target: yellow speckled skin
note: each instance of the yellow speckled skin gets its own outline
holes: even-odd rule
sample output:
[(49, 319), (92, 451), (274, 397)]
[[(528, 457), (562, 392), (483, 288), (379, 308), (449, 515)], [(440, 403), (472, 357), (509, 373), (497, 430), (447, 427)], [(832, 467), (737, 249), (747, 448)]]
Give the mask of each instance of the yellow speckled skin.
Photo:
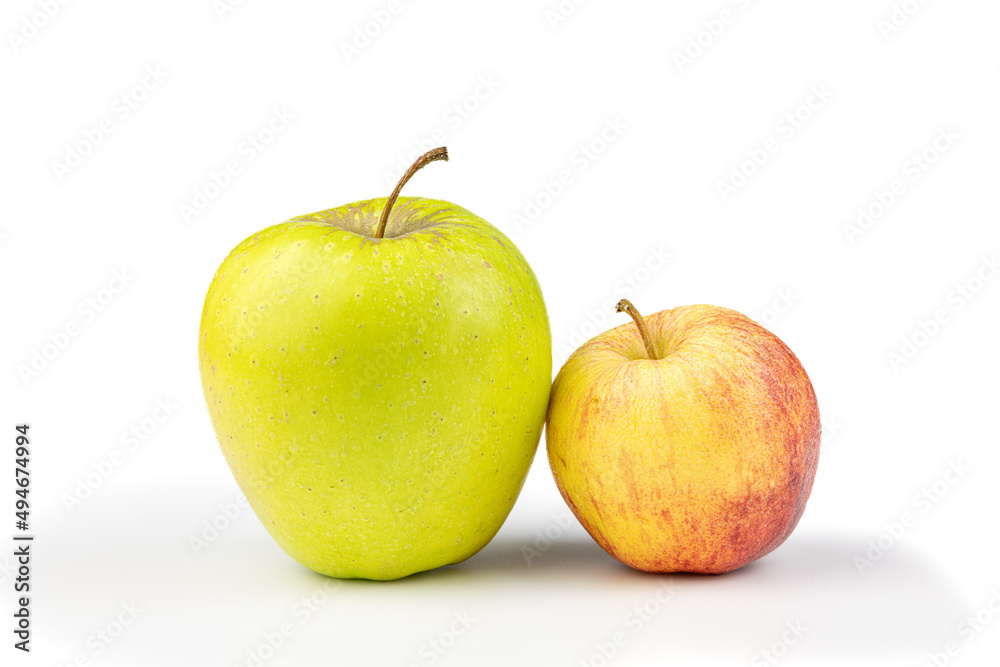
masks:
[(788, 537), (801, 516), (812, 487), (819, 455), (820, 419), (813, 387), (798, 359), (776, 336), (736, 311), (700, 304), (666, 310), (644, 318), (660, 358), (650, 361), (636, 326), (630, 322), (598, 336), (581, 346), (562, 367), (553, 385), (546, 434), (549, 463), (563, 497), (589, 533), (608, 553), (633, 568), (651, 572), (725, 573), (768, 554)]
[(297, 218), (256, 233), (238, 245), (220, 266), (206, 297), (198, 342), (202, 383), (215, 431), (231, 471), (263, 525), (286, 552), (309, 569), (338, 578), (393, 579), (466, 559), (486, 545), (502, 525), (520, 491), (541, 434), (550, 390), (551, 346), (548, 318), (537, 280), (521, 254), (500, 231), (464, 209), (442, 201), (401, 197), (393, 209), (384, 239), (372, 239), (385, 199), (362, 202)]

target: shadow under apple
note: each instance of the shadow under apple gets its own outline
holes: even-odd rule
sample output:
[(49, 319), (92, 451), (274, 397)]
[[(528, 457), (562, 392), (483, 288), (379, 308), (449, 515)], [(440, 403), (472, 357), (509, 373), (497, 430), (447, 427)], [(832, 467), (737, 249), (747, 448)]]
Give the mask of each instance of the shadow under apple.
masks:
[(726, 575), (652, 574), (633, 570), (613, 559), (586, 535), (567, 535), (540, 553), (531, 550), (532, 537), (507, 534), (496, 538), (483, 551), (463, 563), (419, 576), (444, 579), (529, 579), (571, 582), (574, 587), (594, 587), (596, 598), (606, 598), (609, 588), (621, 589), (624, 598), (642, 603), (644, 591), (649, 597), (666, 581), (676, 592), (630, 643), (629, 651), (663, 657), (704, 648), (747, 661), (783, 639), (790, 627), (797, 627), (799, 636), (782, 650), (814, 662), (840, 662), (853, 656), (919, 662), (929, 651), (940, 651), (947, 641), (956, 641), (955, 628), (973, 610), (946, 573), (915, 549), (899, 545), (860, 574), (853, 559), (864, 554), (866, 541), (861, 535), (794, 535), (771, 555)]

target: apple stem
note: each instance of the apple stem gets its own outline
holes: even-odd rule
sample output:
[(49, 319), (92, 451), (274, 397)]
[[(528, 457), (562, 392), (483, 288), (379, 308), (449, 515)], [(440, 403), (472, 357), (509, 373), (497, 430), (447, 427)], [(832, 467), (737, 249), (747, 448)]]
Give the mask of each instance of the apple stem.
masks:
[(647, 328), (644, 319), (631, 302), (626, 299), (621, 299), (616, 306), (616, 312), (625, 312), (632, 317), (638, 329), (648, 354), (649, 358), (654, 360), (658, 358)]
[(402, 177), (394, 190), (389, 197), (383, 210), (377, 230), (375, 234), (374, 238), (383, 238), (384, 233), (388, 222), (389, 215), (401, 190), (412, 177), (418, 171), (431, 162), (439, 160), (443, 160), (447, 161), (449, 159), (448, 152), (446, 147), (440, 147), (432, 150), (419, 157), (409, 168)]

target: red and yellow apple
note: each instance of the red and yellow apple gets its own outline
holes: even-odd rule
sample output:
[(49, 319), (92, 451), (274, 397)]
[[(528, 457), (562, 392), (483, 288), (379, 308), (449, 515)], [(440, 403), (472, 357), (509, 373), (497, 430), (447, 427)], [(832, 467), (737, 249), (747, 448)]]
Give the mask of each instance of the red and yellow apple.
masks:
[(624, 299), (618, 306), (636, 320), (596, 336), (576, 350), (559, 372), (553, 385), (547, 419), (546, 439), (550, 466), (562, 496), (590, 535), (612, 556), (635, 569), (652, 572), (726, 573), (741, 567), (771, 552), (787, 538), (801, 517), (813, 483), (819, 455), (820, 421), (816, 397), (811, 383), (799, 360), (777, 336), (735, 310), (706, 305), (677, 307), (644, 318)]

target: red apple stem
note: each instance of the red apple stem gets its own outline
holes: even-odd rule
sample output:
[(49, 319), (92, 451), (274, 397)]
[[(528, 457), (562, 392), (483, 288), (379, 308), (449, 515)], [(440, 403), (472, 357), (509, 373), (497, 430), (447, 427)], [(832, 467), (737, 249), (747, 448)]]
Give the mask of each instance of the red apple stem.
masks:
[(377, 230), (375, 234), (374, 238), (383, 238), (384, 233), (388, 222), (389, 215), (401, 190), (417, 171), (433, 161), (449, 159), (448, 152), (446, 147), (440, 147), (432, 150), (419, 157), (409, 168), (402, 177), (394, 190), (389, 197), (383, 210)]
[(630, 301), (626, 299), (621, 299), (616, 306), (616, 312), (625, 312), (632, 317), (643, 341), (645, 347), (649, 358), (654, 360), (658, 358), (643, 317), (641, 315)]

